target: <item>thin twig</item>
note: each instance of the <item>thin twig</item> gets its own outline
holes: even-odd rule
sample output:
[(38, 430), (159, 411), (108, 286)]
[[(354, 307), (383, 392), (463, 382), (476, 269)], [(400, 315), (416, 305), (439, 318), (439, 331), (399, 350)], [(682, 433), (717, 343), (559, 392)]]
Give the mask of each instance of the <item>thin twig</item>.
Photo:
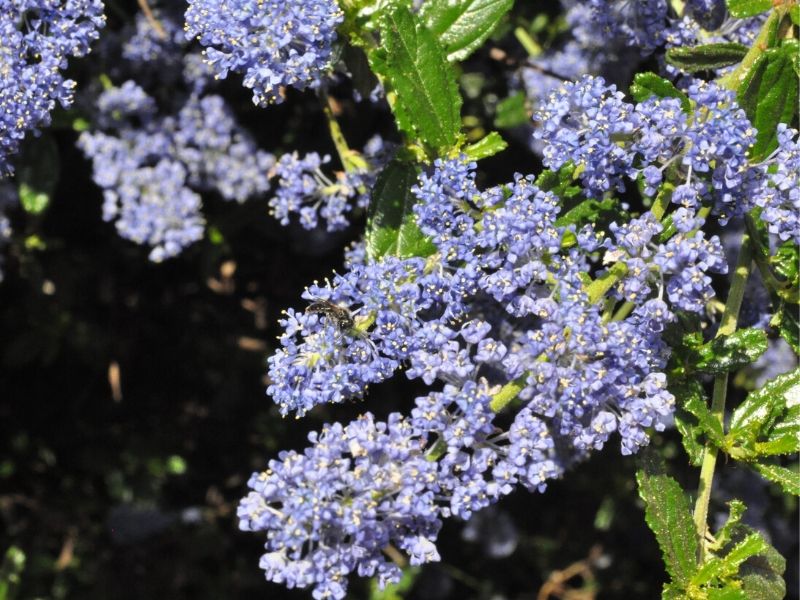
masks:
[(159, 37), (162, 39), (167, 39), (167, 34), (160, 22), (155, 16), (149, 5), (147, 0), (137, 0), (139, 6), (147, 20), (154, 29)]

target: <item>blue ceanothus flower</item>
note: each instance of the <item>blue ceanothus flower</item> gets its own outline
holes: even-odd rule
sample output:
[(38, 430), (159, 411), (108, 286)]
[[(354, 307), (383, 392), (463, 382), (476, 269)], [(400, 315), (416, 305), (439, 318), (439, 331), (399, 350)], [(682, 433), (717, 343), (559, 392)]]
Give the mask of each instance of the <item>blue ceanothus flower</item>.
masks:
[(762, 209), (761, 218), (767, 223), (770, 233), (774, 234), (782, 241), (792, 240), (796, 244), (800, 245), (800, 139), (797, 131), (784, 124), (779, 124), (777, 128), (778, 136), (778, 149), (761, 165), (762, 176), (766, 183), (758, 188), (754, 198), (754, 203)]
[[(540, 491), (571, 463), (604, 446), (614, 433), (620, 436), (622, 453), (633, 453), (648, 442), (648, 430), (665, 428), (676, 402), (666, 388), (667, 347), (660, 336), (673, 317), (669, 304), (642, 289), (630, 316), (610, 323), (603, 316), (602, 303), (592, 302), (584, 290), (583, 273), (590, 272), (596, 249), (620, 243), (619, 260), (628, 259), (628, 251), (642, 255), (634, 224), (617, 227), (614, 240), (592, 231), (575, 231), (556, 224), (560, 209), (558, 197), (537, 187), (532, 178), (519, 175), (507, 185), (480, 191), (475, 183), (476, 164), (456, 159), (437, 161), (430, 173), (423, 173), (413, 191), (418, 201), (414, 206), (420, 229), (433, 240), (438, 252), (427, 258), (386, 257), (365, 264), (362, 245), (350, 251), (349, 272), (307, 290), (308, 311), (287, 311), (280, 350), (270, 359), (270, 393), (283, 411), (301, 415), (320, 403), (363, 397), (368, 387), (404, 367), (407, 376), (444, 387), (418, 398), (408, 418), (395, 413), (381, 423), (368, 414), (349, 425), (328, 425), (303, 454), (283, 453), (249, 483), (253, 491), (239, 506), (242, 529), (266, 531), (268, 552), (261, 560), (268, 579), (291, 586), (314, 587), (315, 598), (344, 597), (347, 574), (377, 575), (384, 581), (395, 581), (399, 571), (379, 551), (389, 543), (406, 552), (414, 565), (439, 559), (434, 540), (444, 517), (466, 518), (519, 487)], [(509, 426), (500, 427), (493, 404), (503, 383), (523, 381)], [(561, 248), (567, 230), (579, 241), (570, 251)], [(680, 259), (692, 264), (709, 258), (699, 251)], [(655, 275), (660, 267), (655, 252), (646, 256)]]
[(279, 220), (282, 225), (288, 225), (295, 214), (299, 216), (298, 222), (305, 229), (314, 229), (323, 221), (328, 232), (346, 228), (350, 222), (348, 217), (356, 209), (366, 209), (371, 191), (379, 172), (391, 157), (393, 146), (387, 143), (379, 136), (374, 136), (365, 145), (363, 154), (356, 156), (353, 152), (348, 158), (348, 170), (336, 173), (332, 179), (321, 168), (330, 162), (330, 157), (313, 152), (301, 157), (296, 152), (283, 155), (277, 162), (274, 169), (276, 187), (275, 194), (270, 200), (271, 214)]
[(511, 491), (516, 480), (532, 488), (543, 488), (544, 482), (562, 472), (554, 457), (554, 444), (543, 421), (523, 410), (506, 434), (493, 425), (494, 413), (489, 406), (491, 397), (485, 381), (478, 379), (418, 398), (410, 418), (394, 412), (384, 421), (377, 421), (369, 412), (344, 427), (337, 422), (309, 435), (310, 446), (303, 453), (283, 452), (261, 473), (254, 473), (248, 484), (252, 491), (241, 502), (237, 512), (242, 530), (267, 532), (266, 552), (260, 560), (267, 579), (293, 587), (313, 587), (313, 597), (343, 599), (347, 590), (347, 575), (377, 576), (380, 584), (399, 581), (401, 570), (382, 553), (389, 544), (405, 552), (413, 566), (440, 559), (435, 543), (443, 518), (453, 516), (465, 518)]
[(50, 124), (50, 114), (57, 104), (66, 107), (72, 104), (76, 82), (64, 78), (62, 71), (67, 67), (67, 58), (83, 56), (89, 52), (90, 45), (98, 36), (98, 29), (105, 25), (101, 0), (0, 0), (0, 179), (12, 171), (10, 157), (17, 152), (27, 132)]
[[(518, 175), (507, 184), (480, 191), (476, 184), (476, 165), (462, 159), (437, 160), (412, 189), (417, 225), (437, 249), (431, 256), (406, 258), (384, 256), (367, 263), (363, 243), (348, 251), (348, 272), (307, 289), (308, 310), (287, 312), (280, 349), (270, 360), (270, 394), (284, 413), (303, 414), (318, 404), (364, 397), (369, 387), (403, 368), (407, 376), (441, 388), (419, 397), (409, 417), (394, 413), (383, 423), (368, 414), (348, 425), (328, 425), (303, 454), (283, 453), (264, 474), (254, 476), (239, 511), (243, 529), (266, 531), (268, 553), (261, 559), (268, 578), (292, 586), (313, 587), (316, 598), (343, 598), (350, 572), (394, 581), (399, 573), (379, 551), (390, 543), (408, 554), (413, 565), (439, 559), (435, 541), (443, 517), (466, 518), (521, 486), (535, 491), (617, 435), (624, 454), (635, 453), (670, 422), (675, 405), (665, 372), (670, 349), (661, 337), (677, 309), (703, 314), (714, 293), (709, 273), (724, 273), (728, 267), (718, 237), (705, 237), (698, 208), (705, 203), (724, 221), (760, 202), (765, 212), (797, 199), (791, 188), (797, 177), (797, 134), (782, 126), (777, 153), (762, 164), (750, 164), (745, 155), (756, 134), (729, 94), (710, 84), (694, 83), (688, 91), (694, 110), (688, 115), (674, 99), (651, 99), (634, 107), (600, 79), (585, 79), (561, 88), (543, 111), (543, 150), (556, 167), (571, 161), (579, 166), (588, 191), (611, 194), (641, 177), (646, 191), (659, 189), (667, 172), (682, 179), (667, 210), (677, 231), (665, 238), (663, 224), (650, 212), (602, 229), (558, 225), (561, 199), (537, 186), (533, 177)], [(601, 276), (610, 262), (624, 267), (616, 284), (599, 298), (589, 294), (585, 275)], [(631, 303), (613, 319), (605, 299)], [(494, 416), (500, 408), (513, 409), (510, 425)], [(770, 222), (779, 232), (787, 219), (777, 212)], [(749, 199), (739, 187), (755, 192)], [(504, 394), (513, 389), (513, 404)]]
[(249, 134), (238, 125), (224, 100), (216, 95), (190, 96), (175, 115), (161, 116), (153, 99), (136, 84), (129, 81), (100, 95), (96, 104), (100, 110), (96, 120), (101, 129), (83, 132), (77, 144), (93, 162), (93, 179), (104, 192), (103, 219), (115, 222), (118, 233), (124, 238), (151, 247), (150, 259), (157, 262), (176, 255), (185, 247), (203, 237), (205, 221), (201, 213), (202, 199), (198, 192), (212, 190), (228, 200), (242, 201), (269, 190), (268, 172), (275, 162), (273, 156), (258, 149)]
[[(762, 166), (750, 162), (747, 153), (756, 140), (756, 131), (736, 102), (734, 93), (715, 84), (694, 80), (688, 86), (686, 92), (693, 105), (692, 112), (687, 114), (677, 99), (652, 97), (634, 106), (624, 101), (615, 86), (606, 84), (602, 78), (586, 76), (575, 82), (564, 83), (550, 96), (550, 103), (537, 112), (534, 118), (540, 125), (534, 135), (542, 142), (545, 166), (557, 169), (570, 162), (580, 169), (581, 180), (589, 196), (603, 195), (614, 190), (624, 190), (632, 179), (641, 178), (646, 194), (653, 195), (664, 180), (667, 169), (680, 183), (672, 196), (672, 202), (686, 209), (677, 217), (690, 230), (696, 213), (702, 204), (710, 204), (721, 224), (751, 209), (755, 200), (775, 188), (780, 195), (790, 192), (784, 182), (777, 186)], [(784, 161), (791, 166), (791, 144), (796, 135), (786, 133), (782, 147), (788, 149)]]
[(282, 87), (288, 86), (301, 89), (318, 87), (324, 76), (330, 69), (337, 26), (343, 21), (343, 14), (334, 0), (190, 0), (186, 13), (186, 34), (189, 39), (197, 38), (205, 50), (205, 57), (222, 79), (231, 71), (244, 75), (243, 84), (253, 91), (253, 102), (261, 106), (282, 101)]

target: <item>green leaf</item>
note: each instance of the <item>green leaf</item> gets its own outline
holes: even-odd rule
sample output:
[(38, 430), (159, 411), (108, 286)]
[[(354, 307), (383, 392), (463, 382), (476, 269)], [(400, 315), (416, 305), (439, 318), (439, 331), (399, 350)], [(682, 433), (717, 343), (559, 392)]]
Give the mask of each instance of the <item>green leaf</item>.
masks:
[(477, 142), (465, 147), (462, 152), (471, 160), (480, 160), (494, 155), (506, 149), (509, 146), (499, 133), (495, 132), (491, 132)]
[(798, 261), (800, 258), (800, 248), (792, 241), (787, 241), (778, 246), (775, 255), (770, 257), (770, 263), (776, 273), (786, 280), (794, 282), (798, 281)]
[(691, 102), (686, 94), (679, 90), (669, 81), (652, 72), (637, 73), (630, 88), (632, 97), (638, 102), (642, 102), (652, 96), (663, 98), (669, 97), (679, 99), (684, 112), (691, 115), (692, 109)]
[[(779, 445), (789, 450), (780, 453), (795, 453), (800, 451), (800, 418), (800, 404), (796, 404), (789, 407), (779, 420), (772, 426), (767, 434), (767, 443), (772, 444)], [(791, 390), (789, 398), (791, 402), (791, 394), (800, 394), (800, 388), (796, 387)]]
[(749, 600), (782, 600), (786, 593), (786, 586), (783, 577), (786, 563), (784, 558), (772, 546), (768, 545), (767, 549), (758, 555), (750, 558), (743, 564), (740, 570), (740, 578), (743, 588)]
[(767, 11), (772, 8), (772, 0), (726, 0), (729, 12), (733, 17), (740, 18), (747, 18)]
[(569, 211), (576, 206), (583, 202), (584, 198), (583, 193), (583, 188), (577, 183), (579, 176), (575, 167), (572, 163), (567, 163), (557, 171), (544, 170), (536, 179), (535, 183), (541, 190), (553, 192), (562, 200), (562, 211), (565, 210)]
[(774, 420), (783, 410), (787, 404), (787, 395), (800, 385), (800, 368), (795, 368), (794, 370), (776, 377), (765, 383), (760, 389), (750, 393), (742, 404), (737, 407), (733, 412), (730, 423), (730, 435), (736, 436), (739, 432), (744, 432), (755, 427), (759, 431), (765, 427), (771, 425)]
[(506, 98), (499, 102), (496, 108), (496, 113), (494, 121), (494, 126), (500, 128), (513, 128), (528, 123), (530, 118), (526, 104), (526, 98), (524, 93), (518, 92)]
[(796, 354), (800, 354), (800, 321), (798, 318), (798, 305), (782, 300), (779, 305), (778, 309), (771, 320), (770, 325), (777, 327), (780, 335), (790, 346)]
[(702, 459), (704, 447), (699, 441), (701, 433), (700, 429), (694, 424), (690, 422), (687, 414), (676, 413), (674, 417), (676, 427), (681, 435), (682, 443), (692, 465), (699, 467), (702, 463)]
[(426, 0), (422, 5), (420, 14), (427, 27), (435, 34), (447, 53), (447, 59), (452, 62), (464, 60), (489, 37), (500, 20), (513, 5), (513, 0), (460, 0), (456, 2), (449, 0)]
[(665, 584), (662, 591), (662, 600), (685, 600), (686, 596), (685, 589), (681, 586), (673, 584)]
[(748, 47), (738, 43), (727, 42), (723, 43), (715, 43), (691, 47), (677, 47), (667, 50), (666, 59), (668, 63), (685, 71), (692, 72), (704, 70), (721, 68), (739, 63), (747, 53)]
[(701, 371), (718, 374), (736, 370), (754, 361), (767, 350), (768, 344), (766, 333), (759, 329), (752, 328), (739, 330), (728, 336), (718, 337), (699, 348), (700, 359), (695, 368)]
[(763, 537), (757, 533), (753, 533), (737, 543), (722, 557), (712, 557), (703, 563), (691, 581), (696, 585), (703, 585), (715, 579), (726, 579), (737, 574), (741, 565), (745, 560), (766, 550), (767, 544)]
[(800, 25), (800, 5), (796, 4), (790, 8), (789, 13), (791, 21), (796, 25)]
[(391, 89), (396, 95), (392, 105), (399, 128), (412, 138), (425, 144), (442, 156), (456, 144), (461, 126), (460, 111), (462, 101), (459, 94), (454, 70), (447, 61), (443, 50), (433, 34), (406, 7), (398, 7), (384, 16), (381, 22), (381, 34), (385, 55), (385, 64), (377, 65), (377, 69), (385, 69), (384, 74)]
[(694, 380), (685, 382), (684, 386), (686, 390), (682, 395), (682, 408), (697, 418), (698, 424), (701, 430), (715, 446), (720, 446), (723, 442), (723, 430), (722, 425), (719, 420), (712, 414), (708, 407), (702, 387), (698, 381)]
[(21, 204), (26, 211), (32, 214), (40, 214), (46, 209), (55, 190), (59, 179), (60, 169), (60, 160), (58, 147), (53, 137), (47, 133), (37, 138), (30, 136), (24, 143), (20, 154), (15, 163), (16, 180)]
[(691, 579), (697, 569), (696, 559), (698, 548), (698, 541), (695, 533), (689, 501), (678, 483), (666, 474), (663, 461), (654, 452), (644, 452), (641, 458), (641, 467), (637, 472), (637, 479), (640, 497), (644, 500), (646, 507), (646, 522), (655, 535), (663, 554), (666, 568), (673, 581), (685, 586)]
[(761, 389), (749, 394), (745, 401), (733, 413), (729, 432), (726, 438), (726, 450), (734, 459), (748, 461), (760, 456), (797, 453), (800, 447), (800, 368), (767, 382)]
[(769, 48), (756, 60), (746, 75), (737, 92), (737, 99), (758, 132), (756, 142), (750, 152), (754, 161), (762, 160), (777, 147), (777, 136), (776, 129), (778, 123), (790, 123), (797, 110), (798, 90), (798, 79), (793, 66), (794, 54), (798, 52), (796, 43), (783, 45), (779, 48)]
[(715, 535), (716, 541), (720, 546), (724, 546), (731, 542), (745, 512), (747, 508), (741, 500), (733, 500), (728, 503), (729, 509), (729, 516), (725, 523)]
[(411, 187), (417, 183), (417, 171), (413, 164), (393, 160), (379, 175), (375, 184), (369, 205), (367, 230), (365, 235), (368, 259), (374, 261), (386, 255), (403, 257), (418, 256), (427, 256), (435, 252), (435, 247), (422, 233), (417, 226), (412, 208), (416, 198), (411, 191)]
[(777, 465), (761, 463), (755, 463), (754, 466), (759, 473), (767, 479), (779, 485), (785, 492), (796, 496), (800, 496), (800, 472), (796, 469), (791, 469)]
[(747, 596), (741, 589), (734, 587), (728, 587), (720, 589), (712, 589), (708, 591), (707, 600), (748, 600)]

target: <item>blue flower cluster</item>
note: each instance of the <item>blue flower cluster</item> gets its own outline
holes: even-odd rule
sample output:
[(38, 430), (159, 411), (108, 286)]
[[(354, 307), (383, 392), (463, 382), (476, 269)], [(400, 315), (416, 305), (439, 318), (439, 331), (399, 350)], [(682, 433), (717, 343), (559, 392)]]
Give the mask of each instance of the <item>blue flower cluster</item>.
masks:
[(284, 225), (288, 225), (292, 214), (298, 214), (300, 225), (306, 229), (315, 229), (321, 220), (325, 222), (327, 231), (334, 231), (346, 228), (349, 223), (348, 216), (355, 209), (365, 210), (369, 202), (369, 195), (378, 173), (390, 159), (393, 148), (378, 135), (367, 141), (362, 155), (351, 154), (347, 157), (349, 169), (335, 174), (335, 180), (328, 177), (322, 170), (322, 166), (330, 162), (330, 156), (321, 156), (316, 152), (300, 157), (296, 152), (283, 155), (277, 162), (274, 170), (277, 183), (274, 197), (270, 201), (271, 213)]
[(752, 42), (756, 31), (764, 17), (741, 20), (729, 20), (725, 0), (688, 0), (682, 8), (680, 14), (675, 12), (675, 7), (665, 0), (648, 0), (633, 2), (626, 0), (591, 0), (587, 3), (593, 24), (602, 31), (602, 35), (608, 40), (622, 40), (630, 46), (637, 48), (641, 54), (646, 56), (663, 47), (672, 47), (682, 45), (694, 45), (702, 41), (730, 41), (746, 43)]
[[(426, 258), (385, 258), (366, 264), (360, 246), (350, 252), (349, 272), (307, 289), (308, 311), (287, 311), (280, 350), (269, 359), (270, 394), (284, 413), (303, 414), (318, 404), (363, 397), (370, 386), (404, 367), (406, 375), (445, 388), (418, 398), (409, 417), (393, 414), (386, 422), (376, 422), (369, 414), (348, 425), (328, 425), (303, 454), (285, 453), (249, 482), (253, 492), (243, 500), (239, 511), (242, 529), (266, 531), (268, 553), (261, 559), (268, 578), (291, 586), (314, 587), (316, 598), (345, 596), (347, 574), (379, 575), (382, 581), (395, 581), (399, 573), (380, 553), (389, 543), (406, 552), (414, 564), (439, 559), (434, 542), (443, 517), (467, 518), (520, 486), (535, 491), (618, 433), (623, 454), (633, 453), (648, 443), (648, 430), (662, 430), (670, 421), (676, 399), (667, 391), (664, 370), (670, 353), (661, 336), (676, 309), (702, 311), (713, 293), (705, 273), (727, 268), (719, 242), (687, 231), (658, 246), (652, 240), (663, 228), (650, 214), (603, 232), (557, 225), (561, 202), (553, 193), (540, 190), (531, 177), (517, 176), (511, 183), (481, 191), (475, 183), (476, 165), (459, 159), (437, 160), (431, 173), (422, 173), (414, 189), (418, 228), (435, 243), (436, 253)], [(597, 249), (627, 267), (615, 293), (634, 304), (631, 314), (613, 320), (586, 290), (585, 274), (597, 269)], [(514, 388), (512, 423), (503, 428), (494, 414), (509, 402), (507, 386)], [(578, 245), (563, 243), (568, 233)]]
[[(641, 177), (646, 195), (653, 195), (669, 173), (670, 179), (681, 182), (672, 194), (672, 202), (686, 209), (676, 216), (687, 232), (695, 227), (694, 214), (703, 203), (711, 204), (721, 223), (752, 208), (754, 198), (761, 198), (764, 205), (779, 205), (784, 201), (766, 197), (765, 189), (775, 190), (773, 196), (785, 196), (791, 193), (788, 180), (777, 179), (761, 166), (748, 163), (747, 152), (755, 141), (756, 132), (742, 110), (736, 105), (734, 93), (711, 83), (694, 81), (686, 91), (693, 104), (693, 111), (687, 115), (676, 98), (650, 98), (635, 106), (624, 101), (621, 93), (601, 78), (585, 76), (575, 83), (565, 83), (550, 95), (550, 103), (537, 112), (534, 118), (540, 125), (534, 135), (543, 142), (543, 153), (545, 165), (555, 170), (570, 162), (580, 169), (582, 182), (588, 196), (601, 196), (606, 192), (626, 189), (626, 181)], [(791, 179), (792, 161), (790, 157), (796, 134), (784, 128), (782, 136), (782, 158)]]
[(253, 102), (258, 105), (283, 102), (282, 87), (289, 86), (299, 89), (314, 88), (319, 86), (325, 73), (330, 69), (337, 26), (343, 21), (343, 14), (334, 0), (265, 0), (257, 2), (250, 0), (190, 0), (186, 13), (186, 36), (191, 39), (197, 38), (205, 48), (205, 57), (222, 79), (231, 71), (242, 73), (244, 85), (253, 91)]
[[(303, 454), (285, 453), (249, 484), (254, 491), (240, 504), (242, 528), (266, 531), (268, 552), (261, 561), (269, 579), (315, 590), (315, 597), (344, 597), (347, 574), (377, 575), (385, 582), (399, 575), (380, 552), (388, 544), (407, 552), (414, 564), (439, 559), (434, 542), (443, 517), (466, 518), (520, 486), (536, 490), (618, 434), (623, 454), (632, 454), (648, 443), (651, 430), (663, 430), (671, 421), (676, 400), (666, 388), (669, 348), (661, 336), (679, 311), (703, 314), (714, 296), (711, 275), (728, 272), (722, 242), (700, 229), (710, 211), (723, 222), (759, 205), (772, 232), (786, 240), (797, 233), (798, 133), (781, 125), (778, 150), (762, 164), (752, 164), (746, 155), (757, 134), (729, 91), (694, 80), (688, 86), (689, 112), (674, 98), (651, 98), (634, 106), (600, 77), (560, 85), (536, 116), (545, 164), (554, 170), (572, 164), (588, 196), (599, 198), (623, 191), (636, 181), (647, 196), (668, 190), (660, 209), (606, 227), (560, 225), (561, 198), (539, 187), (532, 176), (518, 175), (509, 183), (481, 191), (476, 184), (476, 165), (461, 158), (436, 161), (412, 189), (417, 227), (436, 247), (431, 256), (407, 258), (388, 256), (367, 263), (363, 243), (348, 251), (346, 273), (306, 289), (307, 311), (287, 311), (280, 348), (269, 360), (270, 393), (284, 415), (295, 412), (299, 417), (318, 404), (364, 398), (370, 385), (383, 381), (397, 371), (444, 389), (418, 398), (409, 417), (394, 413), (383, 423), (368, 415), (350, 425), (328, 425)], [(296, 183), (297, 197), (312, 196), (320, 181), (311, 176)], [(318, 171), (317, 156), (297, 170)], [(511, 407), (511, 424), (495, 413)], [(391, 485), (384, 479), (392, 473), (401, 473)], [(365, 451), (364, 435), (373, 445)]]
[(101, 0), (0, 0), (0, 117), (0, 179), (11, 172), (10, 156), (17, 152), (27, 132), (50, 124), (50, 114), (57, 104), (67, 108), (73, 101), (75, 82), (64, 78), (62, 71), (67, 67), (67, 58), (83, 56), (89, 52), (90, 45), (98, 36), (98, 30), (105, 25)]
[(703, 232), (694, 228), (698, 223), (697, 219), (689, 219), (687, 224), (679, 220), (687, 209), (681, 207), (673, 214), (679, 233), (665, 243), (654, 244), (652, 239), (663, 231), (662, 226), (650, 212), (621, 226), (613, 222), (610, 227), (615, 239), (605, 239), (607, 261), (624, 261), (627, 267), (626, 273), (616, 288), (617, 296), (637, 304), (641, 297), (651, 294), (651, 282), (660, 283), (659, 298), (663, 297), (665, 290), (671, 303), (681, 310), (700, 313), (714, 295), (711, 280), (707, 273), (727, 273), (727, 264), (719, 237), (713, 236), (707, 240)]
[(258, 149), (249, 134), (239, 127), (225, 101), (217, 95), (202, 96), (191, 95), (175, 115), (161, 116), (153, 98), (131, 80), (116, 88), (111, 88), (99, 96), (97, 124), (107, 132), (98, 130), (83, 132), (77, 144), (93, 162), (94, 180), (104, 191), (103, 218), (108, 221), (115, 221), (117, 230), (122, 237), (151, 247), (150, 259), (157, 262), (176, 255), (185, 247), (203, 237), (204, 219), (201, 212), (202, 201), (198, 191), (214, 190), (227, 200), (241, 201), (269, 190), (268, 173), (274, 163), (273, 156)]
[(592, 15), (598, 26), (605, 32), (607, 37), (624, 37), (630, 45), (640, 48), (643, 53), (649, 53), (663, 44), (669, 10), (667, 0), (644, 0), (633, 2), (625, 0), (589, 0), (588, 4), (592, 10)]
[(779, 124), (777, 129), (778, 135), (778, 148), (761, 166), (763, 176), (766, 181), (766, 185), (759, 186), (754, 196), (754, 203), (762, 209), (761, 217), (767, 224), (770, 232), (776, 235), (782, 241), (792, 240), (796, 244), (800, 245), (800, 138), (797, 131), (783, 124)]
[(458, 386), (445, 386), (444, 390), (418, 399), (410, 418), (394, 412), (384, 421), (376, 421), (369, 412), (346, 426), (336, 423), (308, 436), (312, 445), (302, 453), (283, 451), (265, 472), (253, 474), (248, 485), (253, 491), (240, 502), (238, 513), (242, 530), (267, 532), (266, 552), (260, 560), (267, 579), (293, 587), (313, 587), (313, 597), (341, 599), (346, 595), (348, 575), (377, 576), (381, 585), (400, 580), (401, 570), (382, 553), (390, 545), (406, 552), (412, 565), (440, 560), (435, 541), (444, 517), (455, 516), (466, 518), (510, 491), (517, 480), (534, 489), (562, 471), (554, 459), (554, 444), (542, 420), (523, 410), (506, 433), (495, 427), (486, 382), (482, 380)]

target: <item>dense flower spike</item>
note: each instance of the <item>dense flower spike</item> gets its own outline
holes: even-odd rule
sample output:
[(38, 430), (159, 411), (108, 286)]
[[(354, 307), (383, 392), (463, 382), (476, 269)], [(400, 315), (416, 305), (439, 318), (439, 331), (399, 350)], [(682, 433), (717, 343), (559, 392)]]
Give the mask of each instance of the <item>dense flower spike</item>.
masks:
[(190, 0), (186, 13), (186, 34), (190, 39), (197, 38), (206, 49), (205, 56), (221, 78), (225, 78), (230, 70), (244, 75), (244, 85), (253, 91), (253, 102), (259, 105), (283, 102), (281, 87), (289, 86), (301, 89), (318, 87), (330, 65), (337, 26), (343, 21), (343, 14), (334, 0), (266, 0), (260, 3), (249, 0)]
[(715, 84), (693, 81), (686, 92), (694, 104), (693, 112), (686, 115), (677, 99), (653, 97), (634, 106), (623, 101), (615, 86), (606, 84), (602, 78), (587, 76), (575, 83), (566, 83), (551, 95), (549, 104), (534, 115), (540, 126), (534, 135), (543, 142), (544, 163), (555, 170), (570, 162), (580, 169), (587, 195), (601, 195), (613, 189), (623, 190), (627, 187), (626, 180), (642, 175), (646, 194), (653, 195), (664, 179), (664, 172), (670, 168), (682, 183), (673, 196), (673, 201), (691, 211), (683, 218), (691, 218), (702, 201), (710, 202), (721, 223), (752, 208), (752, 199), (765, 184), (763, 174), (759, 168), (748, 163), (747, 152), (756, 139), (756, 131), (736, 103), (734, 93)]
[(67, 108), (73, 101), (75, 82), (64, 77), (61, 71), (67, 67), (67, 58), (84, 56), (105, 22), (102, 2), (98, 0), (0, 0), (0, 126), (0, 179), (12, 171), (10, 157), (17, 152), (27, 132), (50, 124), (50, 114), (57, 104)]
[[(198, 191), (214, 190), (227, 200), (243, 201), (269, 189), (268, 172), (274, 163), (273, 156), (258, 149), (249, 135), (237, 125), (224, 100), (220, 96), (189, 97), (176, 116), (159, 117), (153, 99), (131, 81), (117, 87), (103, 93), (98, 101), (99, 113), (97, 122), (112, 133), (84, 132), (79, 139), (79, 147), (93, 160), (95, 181), (104, 191), (103, 219), (114, 222), (121, 237), (153, 247), (149, 258), (157, 262), (176, 255), (185, 247), (202, 238), (205, 226)], [(134, 116), (139, 126), (132, 125)]]
[(344, 427), (336, 423), (308, 436), (312, 445), (302, 453), (284, 452), (262, 473), (253, 474), (248, 485), (253, 491), (241, 501), (238, 512), (242, 530), (267, 532), (266, 553), (260, 561), (268, 579), (294, 587), (314, 587), (314, 598), (344, 598), (347, 588), (347, 575), (377, 576), (381, 584), (399, 580), (401, 570), (381, 552), (390, 544), (407, 553), (412, 566), (439, 560), (435, 542), (444, 516), (466, 517), (510, 492), (517, 478), (536, 489), (562, 471), (553, 460), (554, 444), (542, 421), (529, 414), (518, 418), (506, 436), (494, 427), (485, 381), (476, 381), (418, 398), (410, 419), (393, 412), (384, 423), (368, 413)]

